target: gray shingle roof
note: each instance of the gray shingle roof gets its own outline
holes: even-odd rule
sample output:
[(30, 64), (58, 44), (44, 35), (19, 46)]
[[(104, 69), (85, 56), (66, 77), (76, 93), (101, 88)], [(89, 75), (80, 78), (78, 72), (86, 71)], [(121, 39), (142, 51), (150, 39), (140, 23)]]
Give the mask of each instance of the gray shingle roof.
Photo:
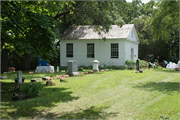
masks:
[(108, 33), (101, 32), (101, 35), (100, 35), (96, 32), (93, 31), (93, 26), (91, 29), (89, 25), (81, 26), (72, 26), (67, 29), (61, 36), (60, 39), (103, 39), (101, 38), (106, 37), (106, 39), (114, 39), (123, 38), (127, 38), (130, 32), (134, 25), (135, 24), (126, 24), (121, 27), (121, 28), (116, 25), (111, 25), (112, 29), (110, 29)]

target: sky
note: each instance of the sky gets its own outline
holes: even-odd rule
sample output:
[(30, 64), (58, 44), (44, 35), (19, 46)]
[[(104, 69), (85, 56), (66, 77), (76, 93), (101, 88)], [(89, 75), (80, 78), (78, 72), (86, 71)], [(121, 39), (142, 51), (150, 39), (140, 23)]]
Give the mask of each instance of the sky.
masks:
[[(142, 2), (146, 4), (146, 3), (150, 1), (151, 0), (141, 0)], [(132, 0), (125, 0), (128, 2), (132, 2)]]

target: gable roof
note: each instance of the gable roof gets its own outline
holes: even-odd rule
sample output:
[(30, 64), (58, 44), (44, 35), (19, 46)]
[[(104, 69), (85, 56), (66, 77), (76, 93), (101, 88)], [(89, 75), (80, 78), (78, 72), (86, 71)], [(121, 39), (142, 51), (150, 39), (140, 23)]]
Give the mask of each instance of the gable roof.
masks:
[(126, 24), (121, 27), (121, 28), (116, 25), (111, 25), (112, 29), (109, 29), (109, 32), (105, 34), (104, 32), (101, 32), (101, 35), (100, 35), (96, 32), (93, 31), (93, 26), (88, 25), (80, 26), (72, 26), (67, 29), (61, 36), (60, 39), (65, 39), (63, 40), (68, 39), (101, 39), (105, 37), (107, 39), (112, 39), (127, 38), (130, 33), (130, 32), (134, 26), (134, 24)]

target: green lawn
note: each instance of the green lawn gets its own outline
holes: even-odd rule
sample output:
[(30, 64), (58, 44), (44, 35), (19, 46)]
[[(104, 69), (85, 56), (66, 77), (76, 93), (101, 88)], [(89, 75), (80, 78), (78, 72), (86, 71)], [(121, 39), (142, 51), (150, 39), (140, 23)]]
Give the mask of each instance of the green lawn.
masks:
[[(143, 73), (134, 73), (134, 70), (115, 70), (107, 72), (103, 72), (85, 75), (82, 77), (71, 77), (67, 79), (67, 82), (59, 82), (59, 80), (55, 80), (58, 86), (52, 86), (44, 87), (42, 91), (41, 96), (31, 99), (24, 100), (18, 101), (12, 101), (11, 98), (12, 94), (9, 90), (15, 81), (11, 80), (16, 73), (5, 73), (1, 75), (7, 75), (9, 79), (1, 80), (1, 119), (161, 119), (165, 118), (170, 119), (180, 119), (180, 100), (179, 88), (180, 72), (172, 70), (162, 69), (164, 70), (144, 70)], [(33, 78), (39, 78), (50, 75), (52, 73), (47, 73), (41, 74), (37, 73), (33, 74)], [(24, 82), (30, 82), (32, 75), (27, 72), (22, 72), (27, 78)], [(46, 82), (41, 81), (43, 85)], [(59, 74), (66, 74), (63, 72)], [(59, 73), (53, 73), (57, 75)]]

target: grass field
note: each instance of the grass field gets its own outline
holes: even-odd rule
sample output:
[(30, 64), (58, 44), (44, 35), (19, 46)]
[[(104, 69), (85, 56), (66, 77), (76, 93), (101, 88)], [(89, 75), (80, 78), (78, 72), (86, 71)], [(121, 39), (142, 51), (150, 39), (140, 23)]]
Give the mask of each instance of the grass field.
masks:
[[(162, 69), (164, 70), (144, 70), (143, 73), (134, 73), (134, 70), (115, 70), (107, 72), (102, 72), (91, 74), (85, 75), (81, 77), (71, 77), (67, 79), (67, 82), (60, 82), (56, 79), (57, 86), (48, 86), (43, 88), (41, 95), (36, 98), (18, 101), (11, 101), (12, 92), (8, 91), (12, 88), (14, 81), (12, 80), (16, 73), (5, 73), (1, 75), (7, 75), (9, 79), (1, 80), (1, 119), (180, 119), (180, 96), (179, 92), (180, 80), (180, 72), (172, 70)], [(26, 71), (22, 73), (28, 78), (24, 81), (29, 83), (31, 78), (41, 78), (49, 75), (52, 73), (34, 73), (33, 76)], [(60, 73), (53, 73), (56, 74), (65, 74), (65, 72)], [(46, 82), (41, 81), (43, 85)]]

